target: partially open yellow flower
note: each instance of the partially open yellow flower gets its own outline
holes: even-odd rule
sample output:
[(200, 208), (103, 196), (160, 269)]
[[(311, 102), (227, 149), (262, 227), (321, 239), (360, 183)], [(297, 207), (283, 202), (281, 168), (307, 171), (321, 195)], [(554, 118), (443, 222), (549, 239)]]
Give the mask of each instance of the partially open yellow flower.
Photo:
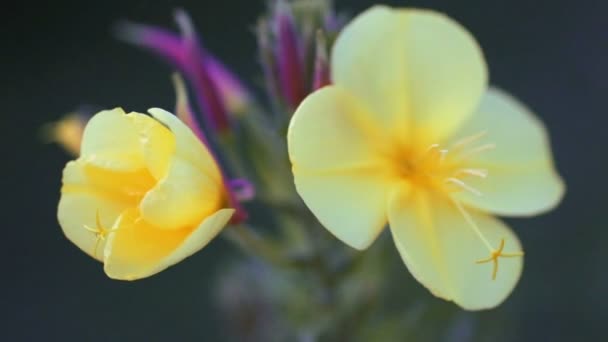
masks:
[(82, 250), (104, 263), (105, 273), (112, 278), (130, 280), (146, 277), (159, 272), (198, 251), (217, 235), (230, 219), (235, 209), (227, 208), (226, 193), (218, 166), (206, 148), (178, 118), (161, 109), (149, 109), (153, 117), (138, 113), (125, 114), (121, 108), (96, 113), (86, 126), (82, 141), (80, 158), (67, 164), (64, 171), (58, 214), (59, 223), (67, 237)]
[(481, 51), (473, 37), (461, 26), (443, 15), (430, 11), (376, 6), (355, 18), (339, 36), (333, 49), (331, 64), (333, 85), (321, 89), (304, 100), (292, 119), (288, 134), (289, 151), (298, 192), (317, 218), (337, 237), (354, 248), (365, 249), (372, 243), (388, 222), (396, 245), (410, 272), (435, 295), (472, 310), (494, 307), (503, 301), (516, 285), (521, 273), (523, 261), (520, 243), (509, 227), (491, 215), (527, 216), (548, 210), (559, 203), (565, 188), (553, 166), (547, 135), (542, 125), (524, 106), (502, 91), (487, 87), (487, 68)]

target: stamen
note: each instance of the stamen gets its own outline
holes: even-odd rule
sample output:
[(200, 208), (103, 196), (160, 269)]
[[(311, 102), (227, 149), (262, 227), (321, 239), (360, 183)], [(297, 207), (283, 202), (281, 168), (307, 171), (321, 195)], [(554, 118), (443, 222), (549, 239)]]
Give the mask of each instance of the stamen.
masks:
[(483, 131), (479, 132), (470, 136), (466, 137), (463, 138), (454, 143), (451, 147), (451, 149), (459, 149), (467, 146), (476, 141), (477, 141), (483, 137), (487, 134), (487, 131)]
[(433, 157), (438, 158), (441, 163), (445, 157), (446, 152), (447, 154), (447, 150), (439, 150), (440, 145), (435, 143), (435, 144), (430, 145), (425, 151), (423, 155), (417, 160), (415, 164), (419, 164), (424, 162), (428, 160), (429, 158)]
[(469, 150), (461, 155), (461, 159), (465, 159), (483, 152), (489, 150), (496, 148), (496, 144), (485, 144), (480, 146), (479, 146), (470, 150)]
[(456, 174), (464, 174), (478, 177), (482, 178), (486, 178), (488, 174), (488, 170), (484, 169), (483, 169), (464, 168), (466, 169), (461, 169), (457, 170)]
[(468, 185), (460, 179), (452, 177), (450, 177), (445, 180), (446, 183), (449, 183), (457, 186), (464, 190), (465, 190), (477, 196), (482, 196), (482, 193), (476, 189)]

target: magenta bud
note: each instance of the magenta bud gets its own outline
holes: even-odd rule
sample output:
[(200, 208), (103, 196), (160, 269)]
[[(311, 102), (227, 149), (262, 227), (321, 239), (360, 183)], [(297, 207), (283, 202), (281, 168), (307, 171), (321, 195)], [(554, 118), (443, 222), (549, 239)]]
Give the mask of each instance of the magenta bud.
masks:
[(235, 76), (220, 60), (209, 54), (207, 55), (206, 64), (207, 72), (212, 80), (215, 84), (224, 104), (225, 108), (232, 113), (239, 114), (244, 112), (249, 104), (253, 102), (252, 96), (248, 90), (243, 84), (240, 79)]
[(222, 63), (216, 58), (210, 55), (202, 46), (190, 19), (186, 12), (179, 10), (175, 14), (175, 18), (180, 30), (179, 34), (157, 27), (126, 22), (120, 23), (117, 27), (117, 35), (122, 40), (152, 51), (166, 60), (183, 74), (193, 86), (196, 98), (208, 127), (218, 132), (223, 132), (230, 128), (230, 119), (226, 112), (241, 113), (252, 100), (252, 97), (240, 80)]
[(293, 108), (297, 107), (306, 95), (304, 72), (303, 49), (302, 43), (298, 33), (294, 17), (291, 8), (282, 0), (277, 0), (274, 10), (274, 17), (273, 28), (277, 39), (275, 52), (279, 82), (282, 93), (288, 104)]
[(195, 89), (199, 105), (209, 124), (209, 128), (221, 133), (226, 131), (230, 128), (230, 123), (224, 106), (219, 95), (219, 91), (207, 72), (206, 64), (208, 59), (208, 55), (201, 45), (193, 25), (187, 13), (181, 10), (177, 10), (175, 14), (175, 20), (179, 27), (182, 38), (182, 47), (186, 56), (185, 67), (186, 67), (185, 74), (189, 79)]

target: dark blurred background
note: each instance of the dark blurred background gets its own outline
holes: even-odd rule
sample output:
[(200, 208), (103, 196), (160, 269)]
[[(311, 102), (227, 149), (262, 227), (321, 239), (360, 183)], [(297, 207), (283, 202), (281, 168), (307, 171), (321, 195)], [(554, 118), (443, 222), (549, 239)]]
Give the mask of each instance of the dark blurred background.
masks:
[[(110, 28), (119, 18), (173, 27), (171, 10), (181, 6), (190, 12), (208, 47), (255, 87), (259, 76), (252, 25), (265, 6), (263, 0), (237, 1), (71, 1), (61, 0), (5, 6), (2, 17), (0, 67), (2, 82), (0, 88), (3, 156), (2, 169), (3, 196), (1, 251), (2, 260), (0, 340), (211, 340), (224, 338), (213, 297), (213, 279), (222, 272), (235, 250), (219, 238), (193, 257), (154, 277), (133, 283), (113, 281), (104, 276), (101, 265), (85, 255), (65, 239), (57, 223), (56, 214), (62, 168), (69, 158), (58, 146), (42, 144), (39, 138), (39, 127), (84, 103), (142, 111), (153, 106), (172, 108), (173, 93), (169, 77), (170, 69), (161, 61), (140, 50), (114, 40)], [(490, 67), (492, 82), (511, 92), (539, 113), (551, 135), (557, 167), (568, 185), (567, 196), (557, 210), (537, 218), (510, 221), (527, 250), (524, 277), (506, 304), (480, 316), (503, 313), (511, 319), (503, 329), (521, 341), (545, 341), (602, 340), (608, 319), (608, 293), (606, 207), (607, 154), (599, 137), (606, 136), (608, 85), (608, 1), (451, 0), (420, 1), (382, 1), (394, 5), (424, 7), (446, 12), (472, 31), (483, 48)], [(338, 8), (357, 13), (374, 3), (370, 0), (352, 1), (337, 1)]]

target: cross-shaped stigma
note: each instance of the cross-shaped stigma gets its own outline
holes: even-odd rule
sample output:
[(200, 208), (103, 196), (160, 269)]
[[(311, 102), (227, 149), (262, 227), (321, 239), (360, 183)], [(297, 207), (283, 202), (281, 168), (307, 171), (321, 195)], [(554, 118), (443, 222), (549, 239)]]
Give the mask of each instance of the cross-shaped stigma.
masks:
[(505, 239), (503, 238), (500, 243), (499, 247), (491, 252), (491, 255), (487, 258), (476, 261), (477, 264), (487, 263), (489, 262), (493, 262), (492, 280), (495, 280), (497, 275), (498, 269), (498, 257), (520, 257), (525, 254), (522, 252), (506, 253), (502, 253), (505, 245)]
[(97, 258), (97, 251), (100, 241), (105, 241), (105, 240), (109, 233), (116, 231), (118, 229), (108, 229), (103, 226), (101, 222), (99, 210), (97, 210), (96, 215), (96, 227), (92, 228), (84, 224), (84, 229), (91, 232), (95, 234), (96, 238), (93, 254), (94, 257)]

